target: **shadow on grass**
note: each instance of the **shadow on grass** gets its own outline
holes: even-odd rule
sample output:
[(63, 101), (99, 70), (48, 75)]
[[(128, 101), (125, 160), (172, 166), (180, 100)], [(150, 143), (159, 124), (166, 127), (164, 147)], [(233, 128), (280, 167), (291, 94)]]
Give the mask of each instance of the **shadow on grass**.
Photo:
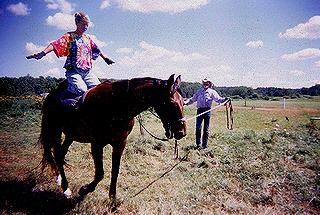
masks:
[(0, 181), (0, 188), (1, 192), (0, 197), (0, 213), (3, 214), (21, 213), (30, 214), (48, 214), (52, 215), (57, 214), (63, 214), (73, 209), (82, 199), (76, 197), (68, 199), (62, 194), (57, 193), (52, 191), (47, 191), (33, 190), (37, 182), (33, 179), (29, 179), (22, 181), (17, 180), (7, 181)]

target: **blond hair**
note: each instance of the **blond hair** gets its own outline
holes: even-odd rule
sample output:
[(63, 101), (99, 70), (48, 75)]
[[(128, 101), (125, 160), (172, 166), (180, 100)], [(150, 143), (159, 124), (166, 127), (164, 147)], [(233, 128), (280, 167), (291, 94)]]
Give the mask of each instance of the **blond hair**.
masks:
[(75, 18), (75, 22), (77, 23), (82, 21), (86, 21), (88, 24), (90, 21), (90, 19), (88, 15), (82, 12), (78, 12), (74, 14)]

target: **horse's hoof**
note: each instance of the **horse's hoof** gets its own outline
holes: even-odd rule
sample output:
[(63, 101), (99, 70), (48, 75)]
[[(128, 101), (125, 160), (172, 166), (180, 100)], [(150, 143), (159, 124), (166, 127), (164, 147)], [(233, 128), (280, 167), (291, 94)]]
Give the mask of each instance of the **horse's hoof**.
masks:
[(85, 185), (86, 186), (82, 186), (79, 191), (78, 194), (81, 196), (87, 195), (89, 192), (87, 186)]
[(63, 193), (67, 198), (71, 198), (72, 197), (72, 193), (70, 189), (68, 187)]
[(79, 191), (78, 194), (81, 196), (87, 195), (89, 192), (92, 192), (96, 189), (89, 186), (91, 185), (84, 185), (86, 186), (82, 186)]
[(57, 176), (55, 180), (58, 186), (61, 186), (62, 182), (62, 178), (60, 174), (58, 175)]
[(108, 197), (110, 198), (109, 201), (106, 202), (106, 207), (110, 209), (113, 212), (117, 211), (118, 207), (122, 206), (121, 205), (124, 201), (123, 199), (118, 197), (114, 198), (112, 198)]
[(113, 198), (113, 204), (117, 206), (120, 206), (124, 201), (124, 199), (118, 196), (118, 198), (117, 196), (114, 200)]

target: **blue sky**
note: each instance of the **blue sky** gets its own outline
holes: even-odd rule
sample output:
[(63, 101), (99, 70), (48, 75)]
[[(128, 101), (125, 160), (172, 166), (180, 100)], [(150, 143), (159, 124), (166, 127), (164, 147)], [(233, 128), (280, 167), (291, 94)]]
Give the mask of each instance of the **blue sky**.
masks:
[(0, 76), (16, 77), (30, 75), (35, 77), (42, 76), (64, 77), (64, 58), (58, 59), (52, 52), (40, 60), (27, 60), (25, 56), (41, 51), (51, 42), (61, 37), (65, 32), (75, 30), (73, 13), (82, 11), (90, 15), (91, 23), (86, 33), (91, 35), (102, 51), (117, 63), (109, 66), (100, 59), (94, 62), (92, 71), (100, 78), (126, 79), (136, 77), (146, 77), (167, 78), (172, 74), (182, 75), (182, 81), (199, 82), (205, 77), (210, 77), (216, 86), (234, 86), (294, 88), (309, 87), (320, 83), (320, 0), (130, 0), (82, 1), (66, 0), (1, 0), (0, 5), (0, 51)]

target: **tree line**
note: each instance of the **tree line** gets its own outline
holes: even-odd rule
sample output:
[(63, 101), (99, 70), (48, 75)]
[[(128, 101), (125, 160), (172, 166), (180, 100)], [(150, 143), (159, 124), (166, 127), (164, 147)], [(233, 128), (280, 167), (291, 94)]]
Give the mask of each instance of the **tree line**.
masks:
[[(268, 100), (274, 97), (278, 97), (297, 98), (303, 96), (320, 96), (320, 85), (318, 84), (309, 88), (291, 89), (280, 88), (272, 87), (267, 87), (263, 88), (261, 87), (254, 89), (250, 87), (241, 86), (235, 87), (220, 87), (212, 86), (222, 96), (227, 96), (236, 99), (263, 99)], [(40, 95), (49, 92), (57, 87), (65, 78), (43, 77), (41, 76), (36, 78), (28, 75), (21, 77), (17, 78), (13, 77), (0, 77), (0, 96), (11, 96), (34, 95)], [(202, 87), (201, 83), (182, 82), (181, 87), (181, 93), (183, 97), (187, 98), (191, 97), (196, 91)]]

